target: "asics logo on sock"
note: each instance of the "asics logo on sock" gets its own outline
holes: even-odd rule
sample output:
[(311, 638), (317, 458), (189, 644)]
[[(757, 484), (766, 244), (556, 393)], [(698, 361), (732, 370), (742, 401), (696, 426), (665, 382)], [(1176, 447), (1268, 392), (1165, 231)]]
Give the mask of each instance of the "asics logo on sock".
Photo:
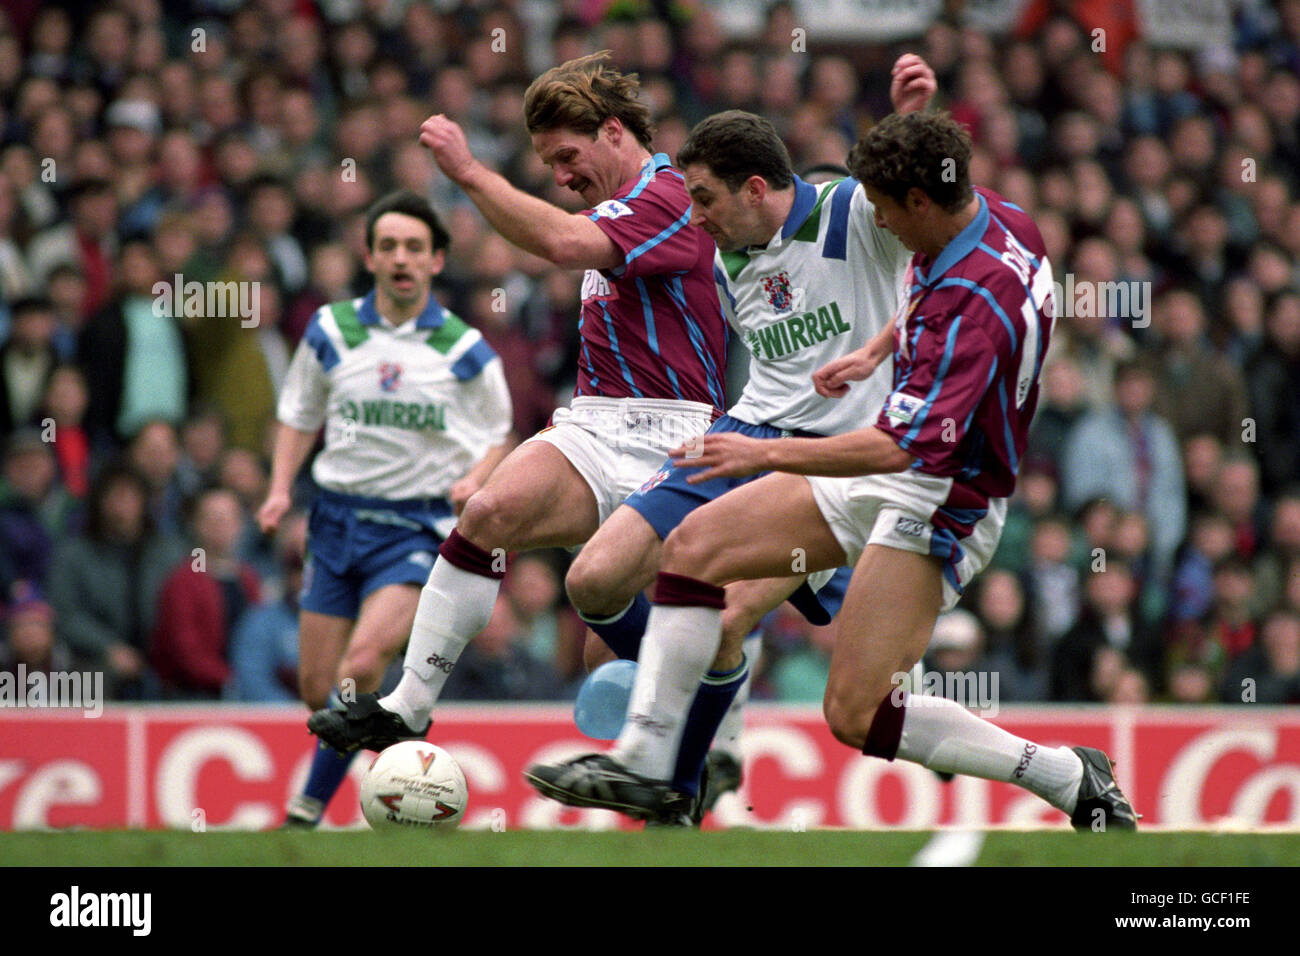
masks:
[(447, 674), (451, 673), (454, 667), (455, 663), (454, 659), (449, 659), (437, 654), (435, 654), (426, 659), (426, 663)]
[(1030, 743), (1026, 743), (1024, 750), (1014, 774), (1015, 778), (1021, 778), (1027, 770), (1033, 755), (1038, 749), (1037, 745)]

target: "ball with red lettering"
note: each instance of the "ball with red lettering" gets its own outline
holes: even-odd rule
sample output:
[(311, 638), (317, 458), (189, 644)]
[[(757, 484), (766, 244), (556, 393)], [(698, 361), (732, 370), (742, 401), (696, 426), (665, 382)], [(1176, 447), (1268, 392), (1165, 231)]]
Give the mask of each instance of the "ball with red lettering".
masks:
[(363, 816), (374, 830), (402, 827), (453, 828), (462, 820), (468, 801), (468, 790), (463, 772), (451, 755), (441, 748), (426, 741), (402, 741), (386, 749), (376, 757), (360, 783), (360, 799)]

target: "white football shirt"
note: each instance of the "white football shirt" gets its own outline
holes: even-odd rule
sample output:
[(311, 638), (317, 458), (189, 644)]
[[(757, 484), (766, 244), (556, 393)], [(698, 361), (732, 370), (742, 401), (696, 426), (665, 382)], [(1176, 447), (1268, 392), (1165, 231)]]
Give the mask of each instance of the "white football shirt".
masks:
[(848, 178), (814, 187), (795, 177), (795, 202), (780, 232), (765, 246), (715, 255), (715, 278), (726, 317), (750, 351), (749, 378), (740, 398), (728, 413), (741, 421), (821, 434), (837, 434), (872, 425), (891, 385), (892, 367), (887, 359), (867, 381), (852, 383), (850, 397), (829, 400), (816, 394), (811, 374), (831, 360), (863, 346), (893, 319), (903, 297), (903, 279), (911, 255), (893, 234), (875, 225), (874, 209), (859, 182)]
[(315, 460), (312, 477), (323, 487), (336, 492), (394, 500), (445, 496), (453, 483), (506, 438), (511, 426), (512, 409), (501, 360), (478, 332), (431, 298), (424, 313), (396, 328), (376, 312), (373, 291), (363, 298), (326, 305), (314, 314), (295, 353), (279, 399), (277, 417), (284, 424), (303, 431), (314, 431), (325, 425), (325, 447)]

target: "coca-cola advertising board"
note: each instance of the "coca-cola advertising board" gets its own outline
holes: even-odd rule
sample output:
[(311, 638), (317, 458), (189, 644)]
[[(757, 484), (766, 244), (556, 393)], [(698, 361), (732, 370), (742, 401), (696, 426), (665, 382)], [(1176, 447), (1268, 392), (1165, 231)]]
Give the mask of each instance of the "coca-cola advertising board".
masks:
[[(186, 707), (109, 707), (96, 719), (74, 710), (0, 709), (0, 830), (59, 828), (269, 828), (281, 822), (285, 800), (304, 780), (315, 740), (305, 729), (305, 711), (296, 708)], [(1300, 829), (1300, 710), (1246, 706), (1238, 708), (1004, 708), (994, 722), (1043, 746), (1079, 744), (1104, 748), (1116, 762), (1118, 778), (1149, 828)], [(753, 706), (744, 738), (747, 780), (740, 794), (724, 799), (706, 826), (799, 828), (1066, 827), (1065, 816), (1011, 784), (959, 777), (949, 784), (918, 765), (864, 757), (834, 740), (817, 708)], [(455, 756), (469, 781), (470, 801), (463, 827), (504, 829), (566, 827), (601, 829), (632, 825), (609, 811), (575, 811), (539, 797), (521, 777), (525, 767), (608, 746), (582, 737), (564, 706), (440, 707), (430, 738)], [(356, 785), (371, 757), (362, 755), (327, 814), (327, 826), (362, 827)]]

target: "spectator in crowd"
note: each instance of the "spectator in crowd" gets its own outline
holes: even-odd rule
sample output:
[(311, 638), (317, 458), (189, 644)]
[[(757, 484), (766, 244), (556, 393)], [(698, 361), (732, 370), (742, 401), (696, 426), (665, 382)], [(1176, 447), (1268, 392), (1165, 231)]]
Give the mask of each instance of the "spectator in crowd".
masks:
[(562, 682), (566, 684), (577, 678), (586, 678), (582, 660), (585, 627), (572, 609), (562, 602), (562, 579), (549, 552), (529, 552), (518, 556), (512, 563), (503, 586), (521, 627), (525, 632), (524, 647), (538, 660), (549, 662)]
[(1218, 438), (1210, 434), (1199, 432), (1186, 438), (1182, 447), (1189, 514), (1213, 510), (1214, 485), (1224, 458), (1224, 448)]
[(1046, 699), (1047, 689), (1045, 676), (1046, 648), (1034, 622), (1023, 584), (1016, 575), (1006, 570), (991, 568), (977, 580), (978, 585), (968, 605), (979, 621), (985, 637), (988, 668), (999, 674), (1002, 699), (1006, 701), (1037, 701)]
[[(775, 636), (775, 654), (764, 654), (765, 659), (772, 658), (764, 684), (770, 687), (774, 698), (785, 703), (819, 703), (823, 700), (830, 669), (830, 659), (834, 644), (835, 630), (833, 626), (813, 627), (786, 603), (768, 615), (763, 627), (770, 638)], [(754, 682), (757, 689), (761, 681), (755, 676)]]
[(193, 355), (202, 358), (194, 363), (195, 398), (218, 408), (227, 424), (230, 445), (261, 452), (274, 405), (274, 389), (266, 358), (259, 342), (261, 300), (257, 284), (272, 284), (274, 279), (270, 258), (259, 240), (251, 233), (244, 233), (233, 240), (226, 270), (217, 277), (216, 285), (235, 290), (238, 306), (236, 311), (227, 306), (186, 319), (186, 338)]
[(1068, 354), (1062, 353), (1044, 367), (1040, 400), (1031, 426), (1028, 449), (1030, 453), (1043, 456), (1059, 475), (1068, 435), (1089, 410), (1083, 377), (1075, 358)]
[(75, 502), (58, 481), (54, 453), (36, 430), (23, 430), (12, 434), (4, 446), (2, 481), (0, 485), (0, 593), (4, 593), (15, 581), (25, 578), (41, 589), (47, 587), (52, 563), (54, 543), (70, 526)]
[(1293, 610), (1277, 610), (1265, 618), (1259, 642), (1235, 660), (1229, 667), (1220, 690), (1220, 698), (1224, 703), (1300, 704), (1300, 614)]
[(173, 568), (159, 592), (156, 617), (151, 633), (149, 659), (159, 678), (163, 699), (184, 700), (218, 699), (230, 676), (228, 649), (233, 626), (246, 609), (258, 603), (260, 582), (253, 569), (237, 560), (237, 543), (245, 519), (238, 497), (229, 490), (213, 489), (201, 494), (194, 504), (193, 539), (198, 545)]
[[(655, 149), (673, 154), (692, 124), (719, 105), (754, 104), (779, 127), (800, 168), (818, 158), (842, 163), (846, 144), (883, 109), (889, 46), (820, 39), (811, 53), (792, 51), (797, 6), (775, 2), (745, 35), (709, 4), (511, 4), (367, 4), (359, 16), (338, 5), (203, 3), (204, 49), (190, 49), (187, 4), (103, 3), (89, 14), (25, 0), (0, 13), (0, 343), (0, 430), (54, 418), (53, 446), (64, 486), (77, 497), (145, 423), (160, 417), (175, 427), (214, 406), (225, 423), (222, 443), (202, 426), (178, 469), (182, 497), (220, 480), (218, 465), (227, 445), (261, 457), (281, 365), (319, 303), (352, 297), (365, 245), (363, 209), (370, 198), (398, 183), (443, 201), (458, 248), (483, 252), (449, 268), (443, 290), (461, 315), (510, 343), (515, 395), (571, 394), (578, 279), (501, 245), (413, 140), (425, 101), (459, 121), (476, 152), (541, 196), (576, 210), (537, 158), (518, 123), (525, 80), (557, 62), (609, 47), (624, 68), (638, 70), (658, 128)], [(1112, 537), (1143, 582), (1143, 614), (1170, 600), (1160, 625), (1176, 630), (1197, 620), (1217, 558), (1178, 547), (1183, 513), (1226, 512), (1237, 552), (1257, 565), (1255, 616), (1279, 599), (1300, 610), (1284, 499), (1300, 475), (1300, 88), (1300, 4), (1251, 2), (1238, 9), (1230, 46), (1203, 52), (1151, 46), (1128, 18), (1097, 15), (1095, 3), (1054, 4), (1032, 3), (1013, 34), (985, 33), (946, 11), (907, 44), (922, 43), (952, 107), (972, 123), (977, 181), (999, 189), (1035, 217), (1062, 290), (1031, 442), (996, 564), (1023, 573), (1029, 601), (1049, 646), (1077, 617), (1081, 541), (1051, 515), (1105, 495), (1121, 513)], [(1136, 358), (1152, 364), (1155, 412), (1179, 439), (1186, 485), (1151, 486), (1166, 449), (1117, 406), (1116, 368)], [(152, 281), (259, 282), (257, 326), (229, 314), (156, 315)], [(1151, 328), (1080, 304), (1085, 283), (1145, 281), (1161, 292)], [(1219, 675), (1181, 653), (1172, 636), (1163, 680), (1146, 689), (1175, 700), (1212, 699)], [(16, 360), (24, 298), (49, 300), (55, 327), (37, 361)], [(1130, 668), (1100, 663), (1106, 699), (1141, 699), (1144, 690)], [(806, 631), (785, 635), (774, 615), (768, 640), (777, 657), (808, 654)], [(1139, 539), (1143, 517), (1149, 554), (1118, 544), (1126, 527)], [(507, 311), (496, 311), (484, 290), (504, 289)], [(494, 27), (505, 29), (509, 55), (494, 53)], [(1106, 29), (1107, 51), (1091, 50), (1095, 28)], [(82, 365), (87, 401), (80, 395), (70, 363)], [(1104, 446), (1120, 454), (1119, 466), (1093, 452)], [(1219, 541), (1223, 517), (1213, 517), (1207, 537)], [(1164, 589), (1176, 554), (1181, 580)], [(1133, 499), (1149, 469), (1145, 505)], [(1082, 448), (1082, 472), (1067, 456)], [(18, 395), (18, 418), (3, 408)]]
[(142, 239), (124, 243), (116, 262), (121, 294), (87, 323), (78, 345), (79, 359), (85, 371), (90, 394), (87, 423), (92, 432), (111, 436), (118, 444), (126, 441), (151, 419), (160, 419), (179, 426), (184, 417), (189, 389), (188, 357), (180, 329), (172, 316), (173, 290), (169, 279), (163, 297), (156, 294), (155, 285), (161, 281), (153, 247)]
[(297, 703), (298, 635), (298, 599), (302, 584), (307, 528), (306, 514), (297, 510), (284, 517), (276, 536), (276, 550), (280, 566), (280, 594), (278, 598), (245, 611), (235, 624), (229, 650), (230, 675), (223, 691), (224, 699), (248, 702)]
[(82, 308), (83, 314), (93, 314), (108, 303), (111, 293), (112, 264), (117, 242), (116, 221), (118, 214), (117, 202), (111, 185), (104, 179), (88, 178), (77, 181), (70, 190), (69, 199), (71, 215), (69, 222), (52, 225), (32, 238), (28, 251), (28, 259), (39, 281), (44, 281), (59, 264), (68, 263), (74, 266), (83, 278), (85, 286)]
[(1265, 322), (1266, 333), (1265, 344), (1251, 359), (1244, 371), (1250, 394), (1250, 410), (1255, 426), (1252, 449), (1260, 461), (1263, 485), (1271, 494), (1300, 475), (1300, 291), (1288, 290), (1279, 293), (1268, 301)]
[(1148, 365), (1136, 360), (1124, 363), (1117, 371), (1115, 387), (1116, 409), (1089, 413), (1070, 435), (1062, 468), (1064, 505), (1075, 509), (1093, 497), (1105, 496), (1123, 510), (1138, 510), (1146, 516), (1152, 533), (1153, 574), (1161, 580), (1171, 570), (1174, 555), (1185, 534), (1186, 502), (1181, 455), (1170, 425), (1151, 410), (1155, 394), (1155, 379)]
[(57, 542), (51, 575), (50, 600), (56, 612), (56, 634), (72, 652), (78, 667), (105, 671), (106, 692), (111, 699), (138, 699), (148, 690), (147, 637), (153, 622), (156, 597), (166, 572), (183, 551), (183, 543), (175, 537), (155, 533), (148, 511), (149, 489), (143, 478), (124, 465), (110, 465), (98, 477), (89, 494), (86, 534)]
[(1155, 303), (1153, 325), (1163, 344), (1158, 360), (1157, 388), (1153, 411), (1170, 424), (1180, 442), (1197, 433), (1210, 433), (1226, 446), (1239, 446), (1247, 412), (1246, 390), (1241, 374), (1227, 359), (1213, 351), (1205, 337), (1205, 316), (1201, 300), (1185, 288), (1165, 292)]
[(0, 645), (0, 672), (17, 678), (21, 665), (27, 674), (64, 672), (70, 669), (71, 659), (67, 649), (56, 640), (53, 609), (32, 582), (20, 581), (8, 593), (9, 600), (0, 607), (5, 629), (5, 640)]
[(505, 288), (482, 283), (474, 287), (469, 297), (468, 322), (483, 334), (484, 339), (502, 359), (510, 392), (514, 416), (513, 429), (518, 435), (531, 435), (546, 425), (554, 406), (553, 396), (545, 386), (533, 363), (534, 347), (516, 320)]
[(923, 679), (921, 687), (913, 687), (913, 693), (930, 692), (954, 700), (971, 709), (1000, 707), (1003, 691), (997, 665), (985, 656), (985, 635), (979, 619), (969, 611), (958, 608), (937, 617), (928, 647), (922, 659)]
[(1284, 593), (1288, 583), (1288, 571), (1300, 557), (1300, 485), (1292, 485), (1277, 498), (1271, 518), (1267, 549), (1259, 556), (1254, 565), (1256, 576), (1256, 590), (1255, 612), (1261, 614), (1284, 603)]
[(56, 321), (52, 344), (61, 363), (72, 363), (78, 360), (80, 334), (86, 323), (88, 316), (84, 309), (86, 294), (86, 283), (79, 268), (73, 264), (65, 262), (55, 266), (46, 283), (48, 297), (54, 312)]
[(1176, 628), (1187, 622), (1199, 621), (1209, 612), (1214, 600), (1214, 568), (1234, 553), (1234, 538), (1231, 520), (1221, 513), (1208, 510), (1193, 517), (1191, 534), (1180, 554), (1173, 578), (1169, 611), (1171, 624)]
[(1259, 469), (1256, 461), (1244, 452), (1226, 456), (1215, 477), (1212, 492), (1212, 505), (1230, 521), (1233, 527), (1235, 553), (1245, 559), (1252, 560), (1265, 542), (1265, 523), (1259, 485)]
[(311, 251), (309, 267), (309, 284), (290, 303), (285, 313), (282, 329), (290, 346), (296, 347), (316, 309), (331, 302), (350, 300), (358, 295), (356, 262), (344, 245), (334, 242), (322, 242)]
[(127, 448), (126, 457), (129, 464), (147, 482), (149, 489), (149, 513), (154, 527), (163, 533), (172, 534), (181, 532), (186, 501), (177, 471), (180, 451), (176, 431), (168, 421), (158, 419), (145, 422), (133, 436)]
[[(1145, 675), (1149, 686), (1157, 686), (1161, 657), (1159, 636), (1143, 625), (1136, 609), (1137, 584), (1128, 565), (1117, 559), (1109, 559), (1103, 571), (1088, 573), (1085, 582), (1085, 606), (1079, 621), (1060, 640), (1052, 653), (1050, 695), (1054, 701), (1104, 701), (1120, 673), (1129, 666)], [(1117, 668), (1108, 668), (1107, 657), (1099, 656), (1103, 650), (1115, 652), (1119, 659)]]
[(1230, 555), (1217, 564), (1214, 571), (1214, 599), (1210, 613), (1206, 620), (1207, 637), (1214, 646), (1213, 657), (1215, 661), (1226, 661), (1238, 657), (1255, 644), (1258, 632), (1258, 622), (1253, 613), (1255, 584), (1253, 572), (1248, 562), (1235, 555)]
[(42, 429), (48, 428), (61, 482), (70, 495), (79, 501), (84, 500), (88, 493), (94, 454), (106, 451), (103, 445), (95, 446), (84, 424), (89, 398), (85, 377), (78, 366), (72, 365), (59, 365), (52, 373), (44, 395), (41, 411)]
[(1069, 521), (1061, 515), (1046, 516), (1035, 524), (1030, 544), (1030, 558), (1026, 577), (1033, 615), (1040, 623), (1045, 640), (1052, 644), (1074, 624), (1079, 612), (1080, 600), (1080, 575), (1072, 560), (1072, 545)]
[(219, 483), (220, 465), (226, 446), (225, 425), (219, 411), (211, 406), (195, 404), (180, 430), (180, 450), (176, 470), (176, 477), (184, 498), (191, 498), (206, 487)]
[(29, 298), (15, 302), (11, 310), (11, 328), (9, 340), (0, 348), (0, 439), (6, 437), (16, 429), (37, 424), (37, 416), (44, 393), (57, 362), (57, 355), (52, 343), (55, 330), (55, 317), (50, 301), (43, 299)]
[(1024, 574), (1029, 564), (1030, 542), (1036, 522), (1057, 512), (1059, 504), (1059, 479), (1055, 464), (1045, 456), (1029, 452), (1022, 463), (1016, 489), (1009, 503), (1006, 521), (991, 566), (1005, 568), (1017, 574)]

